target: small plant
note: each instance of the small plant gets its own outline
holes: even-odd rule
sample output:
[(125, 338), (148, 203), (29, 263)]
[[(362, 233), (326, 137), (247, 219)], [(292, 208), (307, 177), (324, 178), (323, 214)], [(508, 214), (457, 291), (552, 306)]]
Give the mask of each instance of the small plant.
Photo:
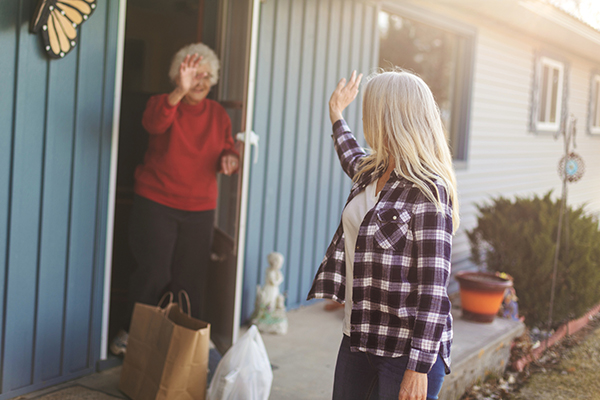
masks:
[[(518, 197), (513, 201), (503, 197), (492, 199), (492, 205), (478, 205), (479, 214), (476, 227), (467, 233), (471, 246), (471, 258), (474, 263), (492, 271), (509, 273), (514, 279), (514, 285), (519, 301), (519, 311), (529, 326), (544, 326), (547, 322), (551, 288), (552, 272), (561, 202), (552, 200), (549, 192), (543, 197), (524, 198)], [(585, 213), (583, 207), (576, 208), (567, 206), (558, 264), (553, 317), (556, 326), (569, 319), (580, 317), (600, 301), (600, 233), (597, 217)]]

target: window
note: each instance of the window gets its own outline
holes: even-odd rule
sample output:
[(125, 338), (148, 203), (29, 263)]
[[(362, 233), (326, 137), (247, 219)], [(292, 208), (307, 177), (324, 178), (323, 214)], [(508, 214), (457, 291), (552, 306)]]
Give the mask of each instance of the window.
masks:
[(450, 147), (455, 161), (466, 160), (467, 141), (468, 137), (473, 55), (473, 33), (458, 32), (447, 26), (439, 25), (440, 21), (428, 21), (426, 17), (416, 18), (399, 13), (380, 11), (378, 18), (379, 40), (379, 67), (386, 68), (398, 66), (413, 72), (420, 76), (430, 87), (441, 111), (441, 117), (447, 132)]
[(592, 76), (591, 96), (591, 100), (589, 118), (589, 134), (600, 134), (600, 74), (596, 73)]
[(564, 65), (563, 63), (547, 57), (542, 56), (539, 60), (537, 74), (538, 77), (537, 82), (538, 91), (537, 102), (537, 109), (535, 123), (535, 131), (546, 131), (555, 132), (560, 129), (562, 120), (563, 106)]

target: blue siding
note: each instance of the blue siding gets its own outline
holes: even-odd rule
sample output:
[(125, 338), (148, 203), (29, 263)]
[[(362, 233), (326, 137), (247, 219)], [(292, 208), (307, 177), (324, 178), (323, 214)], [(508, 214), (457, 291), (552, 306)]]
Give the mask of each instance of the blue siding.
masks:
[[(50, 63), (47, 116), (47, 129), (44, 153), (43, 202), (41, 220), (41, 231), (39, 281), (46, 283), (39, 288), (38, 315), (37, 326), (42, 335), (37, 336), (36, 346), (42, 353), (37, 355), (45, 359), (46, 363), (37, 365), (33, 380), (47, 380), (60, 376), (62, 356), (63, 302), (55, 300), (64, 298), (67, 260), (71, 169), (71, 155), (73, 148), (73, 126), (75, 103), (74, 95), (77, 66), (77, 57), (73, 55), (57, 63)], [(57, 320), (57, 315), (62, 317)]]
[[(282, 160), (279, 170), (279, 179), (277, 193), (278, 201), (277, 206), (276, 235), (275, 248), (286, 256), (288, 262), (284, 265), (284, 274), (289, 280), (293, 280), (291, 265), (293, 265), (289, 256), (291, 249), (290, 244), (292, 213), (294, 194), (294, 160), (296, 155), (301, 152), (298, 146), (298, 134), (305, 134), (297, 131), (299, 98), (301, 84), (300, 79), (301, 65), (303, 59), (301, 55), (302, 43), (304, 1), (291, 2), (289, 12), (290, 17), (286, 50), (286, 74), (284, 82), (290, 82), (284, 86), (285, 94), (282, 126), (280, 130), (282, 139), (281, 154)], [(287, 293), (290, 298), (297, 298), (298, 285), (286, 285)]]
[(0, 399), (6, 399), (94, 371), (99, 356), (109, 165), (114, 87), (118, 0), (99, 2), (95, 14), (79, 29), (80, 39), (78, 47), (64, 59), (49, 61), (42, 49), (39, 36), (28, 33), (28, 25), (36, 2), (21, 0), (5, 0), (0, 3), (0, 42), (4, 55), (0, 60), (0, 68), (4, 78), (0, 84), (0, 233), (0, 260), (3, 272), (0, 276), (2, 334), (1, 338)]
[(307, 87), (308, 90), (296, 90), (298, 97), (295, 124), (290, 131), (295, 139), (293, 159), (293, 178), (292, 178), (290, 226), (295, 226), (299, 229), (292, 229), (288, 237), (288, 243), (286, 276), (290, 282), (288, 292), (288, 302), (300, 303), (304, 300), (306, 289), (303, 285), (303, 275), (304, 255), (303, 250), (304, 246), (303, 235), (307, 222), (306, 213), (306, 187), (309, 174), (307, 166), (307, 157), (312, 137), (310, 130), (311, 108), (311, 101), (313, 85), (313, 73), (315, 58), (313, 51), (316, 37), (315, 22), (317, 14), (317, 8), (303, 4), (303, 9), (300, 15), (303, 19), (302, 24), (302, 33), (301, 42), (298, 48), (302, 56), (298, 65), (300, 72), (298, 79), (298, 88)]
[[(36, 303), (40, 205), (44, 134), (45, 128), (45, 107), (47, 87), (47, 63), (39, 62), (43, 55), (36, 37), (28, 33), (28, 24), (22, 23), (17, 27), (19, 31), (18, 40), (19, 52), (14, 124), (11, 201), (10, 218), (10, 235), (5, 302), (5, 328), (3, 365), (11, 368), (4, 368), (2, 379), (2, 388), (3, 392), (16, 390), (32, 384)], [(33, 13), (33, 2), (21, 1), (20, 14), (23, 20)]]
[[(0, 69), (4, 78), (0, 80), (0, 216), (0, 299), (4, 301), (6, 294), (5, 288), (8, 269), (9, 220), (10, 191), (5, 189), (10, 187), (13, 139), (14, 91), (16, 74), (15, 69), (15, 62), (17, 55), (17, 27), (20, 16), (19, 11), (19, 4), (15, 2), (0, 1), (0, 22), (5, 29), (0, 29), (0, 46), (5, 52), (0, 59)], [(5, 331), (5, 323), (0, 331), (0, 343), (4, 343)], [(4, 321), (5, 315), (5, 307), (0, 307), (0, 321)], [(4, 346), (0, 345), (0, 363), (4, 356)]]
[[(243, 296), (242, 319), (248, 318), (253, 310), (256, 285), (264, 284), (264, 272), (267, 265), (266, 256), (273, 251), (279, 251), (286, 256), (284, 289), (287, 295), (287, 306), (293, 308), (304, 303), (316, 269), (337, 226), (350, 184), (339, 166), (330, 137), (331, 128), (327, 104), (331, 92), (341, 76), (348, 76), (354, 68), (367, 73), (372, 67), (373, 32), (366, 33), (366, 39), (360, 36), (366, 30), (373, 30), (374, 5), (360, 1), (274, 0), (261, 4), (261, 13), (254, 131), (261, 137), (261, 150), (259, 162), (251, 166), (250, 196)], [(357, 134), (361, 136), (359, 105), (353, 105), (346, 114)]]
[(77, 268), (77, 266), (94, 266), (96, 212), (97, 202), (97, 184), (99, 163), (102, 114), (103, 64), (97, 55), (103, 55), (106, 23), (106, 7), (96, 15), (83, 25), (82, 38), (86, 40), (86, 45), (79, 47), (79, 66), (77, 78), (77, 95), (72, 179), (69, 257), (69, 271), (67, 280), (65, 326), (65, 342), (70, 344), (65, 347), (65, 371), (73, 373), (89, 368), (91, 315), (93, 268)]

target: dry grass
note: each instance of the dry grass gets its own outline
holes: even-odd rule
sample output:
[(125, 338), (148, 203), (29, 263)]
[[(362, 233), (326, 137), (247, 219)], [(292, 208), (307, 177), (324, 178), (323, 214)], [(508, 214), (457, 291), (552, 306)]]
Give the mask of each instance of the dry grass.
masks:
[(596, 325), (594, 330), (585, 336), (571, 347), (560, 352), (556, 363), (545, 364), (532, 374), (520, 391), (512, 397), (516, 400), (540, 400), (544, 399), (561, 400), (570, 400), (574, 399), (583, 400), (600, 400), (600, 381), (599, 377), (600, 365), (600, 328)]

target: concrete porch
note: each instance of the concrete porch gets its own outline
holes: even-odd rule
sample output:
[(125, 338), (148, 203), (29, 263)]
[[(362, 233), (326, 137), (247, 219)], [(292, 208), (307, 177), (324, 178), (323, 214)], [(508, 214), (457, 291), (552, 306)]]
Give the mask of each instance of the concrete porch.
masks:
[[(340, 309), (332, 312), (324, 311), (322, 302), (288, 312), (289, 332), (286, 336), (262, 335), (273, 367), (274, 377), (270, 400), (325, 400), (331, 398), (332, 384), (337, 352), (341, 338), (341, 323), (344, 311)], [(478, 324), (465, 321), (460, 318), (460, 310), (454, 310), (455, 320), (454, 342), (452, 350), (452, 373), (445, 380), (440, 399), (445, 400), (454, 400), (460, 398), (466, 387), (483, 377), (487, 372), (502, 370), (508, 360), (512, 339), (524, 331), (523, 323), (497, 318), (492, 324)], [(40, 391), (19, 397), (19, 399), (36, 399), (73, 386), (83, 391), (87, 388), (97, 391), (98, 397), (89, 394), (82, 398), (93, 400), (97, 399), (126, 398), (118, 389), (120, 366), (111, 369)]]
[[(333, 376), (338, 348), (341, 340), (341, 324), (343, 317), (342, 308), (332, 312), (324, 311), (322, 302), (289, 312), (289, 333), (285, 336), (262, 335), (273, 367), (274, 377), (270, 399), (277, 400), (330, 399), (333, 385)], [(513, 339), (523, 333), (524, 325), (520, 322), (497, 318), (490, 324), (471, 323), (460, 318), (461, 310), (456, 308), (453, 312), (454, 318), (454, 341), (452, 349), (452, 373), (446, 377), (440, 396), (440, 400), (452, 400), (459, 399), (468, 387), (489, 372), (504, 370), (510, 355), (510, 346)]]

